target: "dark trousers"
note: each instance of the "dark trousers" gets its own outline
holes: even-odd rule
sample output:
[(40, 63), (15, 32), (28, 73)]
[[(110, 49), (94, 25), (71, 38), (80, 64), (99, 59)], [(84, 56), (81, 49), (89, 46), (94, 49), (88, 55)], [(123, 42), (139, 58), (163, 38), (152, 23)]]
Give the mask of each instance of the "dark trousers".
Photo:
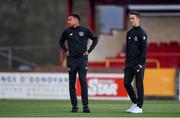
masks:
[[(144, 96), (144, 89), (143, 85), (144, 71), (146, 69), (142, 68), (141, 69), (136, 67), (137, 68), (125, 68), (124, 83), (124, 85), (131, 100), (134, 104), (138, 104), (136, 105), (141, 108), (143, 106)], [(137, 92), (137, 97), (134, 90), (131, 84), (134, 77), (135, 77), (135, 80)]]
[(76, 82), (76, 77), (77, 73), (78, 73), (80, 81), (81, 89), (82, 98), (82, 102), (84, 106), (87, 105), (88, 105), (88, 91), (86, 79), (87, 72), (88, 60), (86, 56), (83, 56), (83, 57), (72, 59), (68, 59), (69, 77), (69, 89), (71, 102), (72, 106), (78, 106), (77, 98), (76, 93), (76, 86), (75, 88)]

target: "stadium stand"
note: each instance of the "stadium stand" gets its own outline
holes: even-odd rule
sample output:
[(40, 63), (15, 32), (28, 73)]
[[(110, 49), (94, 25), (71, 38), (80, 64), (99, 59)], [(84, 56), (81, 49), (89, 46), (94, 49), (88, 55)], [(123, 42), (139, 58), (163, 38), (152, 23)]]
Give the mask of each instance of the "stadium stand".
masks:
[[(154, 42), (150, 42), (148, 45), (147, 62), (146, 67), (149, 68), (159, 68), (180, 67), (180, 42), (174, 41), (170, 42), (162, 42), (158, 43)], [(120, 53), (118, 52), (116, 57), (108, 57), (107, 56), (106, 61), (94, 62), (90, 62), (89, 65), (91, 67), (98, 67), (115, 68), (122, 68), (124, 67), (124, 63), (125, 55), (124, 53)]]

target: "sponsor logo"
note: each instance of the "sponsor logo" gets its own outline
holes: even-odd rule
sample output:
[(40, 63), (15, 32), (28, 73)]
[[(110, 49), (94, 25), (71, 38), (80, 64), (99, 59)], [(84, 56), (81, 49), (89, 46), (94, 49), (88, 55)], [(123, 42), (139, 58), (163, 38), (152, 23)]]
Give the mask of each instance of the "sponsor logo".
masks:
[(143, 36), (143, 40), (146, 40), (146, 36)]
[(93, 80), (89, 80), (88, 83), (89, 87), (88, 89), (89, 95), (93, 96), (98, 95), (111, 95), (116, 96), (118, 93), (118, 87), (117, 82), (116, 84), (114, 80), (106, 80), (92, 79)]
[(73, 36), (73, 33), (68, 34), (71, 36)]

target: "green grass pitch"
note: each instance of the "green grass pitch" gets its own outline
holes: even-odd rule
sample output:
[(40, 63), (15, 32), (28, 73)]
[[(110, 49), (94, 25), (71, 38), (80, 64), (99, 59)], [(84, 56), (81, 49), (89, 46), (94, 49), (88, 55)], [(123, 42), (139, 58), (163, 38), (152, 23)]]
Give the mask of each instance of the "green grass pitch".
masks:
[(131, 101), (120, 101), (116, 100), (114, 101), (106, 100), (108, 101), (100, 100), (91, 100), (89, 101), (89, 105), (91, 112), (92, 113), (83, 113), (82, 110), (82, 105), (80, 100), (79, 103), (79, 112), (77, 113), (71, 113), (70, 110), (71, 108), (70, 101), (66, 100), (0, 100), (0, 117), (180, 117), (180, 101), (170, 100), (145, 100), (144, 107), (143, 106), (144, 113), (142, 114), (136, 114), (126, 113), (125, 110), (131, 105)]

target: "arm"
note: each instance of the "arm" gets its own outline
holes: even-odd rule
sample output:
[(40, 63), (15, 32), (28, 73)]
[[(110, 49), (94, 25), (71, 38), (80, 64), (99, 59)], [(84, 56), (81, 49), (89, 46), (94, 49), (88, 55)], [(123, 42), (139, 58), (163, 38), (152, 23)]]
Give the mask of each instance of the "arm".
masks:
[(60, 47), (66, 52), (68, 51), (67, 47), (65, 45), (66, 35), (65, 30), (62, 34), (60, 39), (59, 42)]
[(127, 57), (128, 53), (128, 33), (126, 34), (126, 38), (125, 51), (125, 64), (129, 63), (128, 62), (128, 55)]
[(147, 35), (146, 34), (142, 34), (140, 37), (141, 39), (141, 45), (140, 43), (141, 47), (141, 52), (140, 59), (139, 63), (140, 61), (139, 65), (140, 63), (139, 67), (142, 68), (142, 67), (145, 63), (146, 58), (147, 46)]
[(90, 47), (87, 52), (90, 53), (95, 47), (97, 45), (98, 41), (97, 37), (89, 30), (88, 31), (88, 38), (89, 38), (93, 41)]

